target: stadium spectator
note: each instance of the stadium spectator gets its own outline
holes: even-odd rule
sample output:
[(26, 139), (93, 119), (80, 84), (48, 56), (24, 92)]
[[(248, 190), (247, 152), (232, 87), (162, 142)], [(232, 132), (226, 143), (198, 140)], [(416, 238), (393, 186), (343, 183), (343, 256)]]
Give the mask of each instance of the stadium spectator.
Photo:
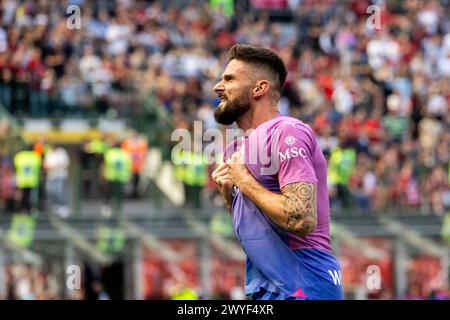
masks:
[(429, 178), (425, 184), (425, 194), (428, 196), (430, 208), (432, 212), (438, 215), (442, 215), (445, 213), (445, 209), (448, 209), (449, 205), (449, 194), (450, 190), (448, 174), (447, 176), (444, 169), (442, 166), (435, 166), (432, 170), (431, 174)]
[(133, 131), (131, 137), (124, 140), (121, 145), (122, 149), (126, 151), (131, 155), (132, 161), (132, 169), (133, 173), (132, 182), (132, 198), (138, 198), (139, 193), (138, 190), (139, 181), (141, 172), (144, 167), (147, 155), (148, 145), (146, 139), (136, 131)]
[(31, 147), (26, 150), (18, 152), (14, 157), (14, 163), (16, 175), (16, 183), (21, 192), (21, 201), (20, 210), (31, 215), (31, 211), (37, 209), (40, 200), (39, 197), (39, 187), (42, 182), (40, 178), (42, 165), (42, 159), (38, 154), (33, 151), (32, 152)]
[(0, 190), (0, 212), (2, 211), (6, 212), (11, 213), (15, 210), (16, 206), (15, 195), (15, 177), (12, 162), (10, 158), (6, 156), (4, 158), (0, 153), (0, 185), (1, 183)]
[(5, 265), (6, 282), (5, 284), (7, 293), (5, 298), (9, 300), (51, 300), (62, 299), (57, 293), (58, 288), (56, 279), (54, 275), (44, 268), (22, 263), (12, 263)]
[(46, 153), (44, 159), (44, 169), (46, 173), (45, 190), (46, 188), (46, 199), (52, 211), (65, 218), (70, 214), (67, 196), (67, 181), (69, 174), (70, 159), (68, 153), (63, 147), (52, 145), (50, 145), (49, 149)]
[[(117, 215), (121, 213), (125, 185), (131, 180), (132, 174), (132, 159), (130, 154), (121, 148), (119, 142), (114, 142), (110, 148), (105, 151), (102, 167), (103, 178), (106, 182), (106, 188), (104, 191), (104, 204), (102, 208), (102, 213), (105, 218), (110, 217), (113, 213)], [(111, 206), (111, 201), (113, 200), (113, 206)]]

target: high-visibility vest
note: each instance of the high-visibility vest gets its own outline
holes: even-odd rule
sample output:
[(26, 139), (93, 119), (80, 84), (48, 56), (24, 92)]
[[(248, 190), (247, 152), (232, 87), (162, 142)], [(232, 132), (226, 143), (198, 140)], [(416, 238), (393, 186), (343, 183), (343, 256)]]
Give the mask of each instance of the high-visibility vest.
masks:
[(44, 157), (49, 150), (49, 145), (42, 142), (36, 142), (33, 147), (33, 151), (42, 157)]
[(234, 0), (210, 0), (210, 5), (213, 9), (217, 9), (218, 7), (222, 7), (222, 12), (225, 16), (230, 17), (234, 14)]
[(100, 227), (98, 230), (98, 240), (96, 246), (99, 250), (106, 253), (109, 252), (120, 252), (123, 248), (125, 244), (125, 235), (122, 229), (118, 228), (114, 228), (114, 229), (106, 227)]
[(442, 239), (446, 241), (450, 244), (450, 213), (449, 213), (445, 215), (442, 226), (441, 231), (441, 233)]
[(108, 144), (102, 140), (100, 139), (95, 139), (91, 141), (90, 141), (88, 145), (88, 149), (89, 153), (100, 154), (104, 154), (104, 153), (108, 148)]
[(22, 189), (25, 188), (36, 188), (39, 184), (39, 180), (42, 161), (41, 157), (33, 151), (20, 151), (15, 155), (14, 159), (14, 163), (16, 170), (16, 182), (18, 187)]
[(230, 215), (222, 212), (215, 212), (210, 222), (210, 229), (215, 233), (221, 234), (221, 235), (229, 237), (233, 234), (232, 220)]
[(344, 149), (337, 147), (331, 153), (329, 161), (328, 177), (329, 181), (333, 184), (347, 185), (350, 177), (352, 174), (355, 167), (356, 161), (356, 151), (350, 148)]
[(184, 167), (183, 180), (187, 185), (192, 186), (203, 186), (207, 183), (208, 179), (207, 166), (207, 162), (203, 154), (195, 154), (187, 150), (185, 159), (186, 163)]
[(104, 155), (105, 165), (105, 178), (107, 181), (116, 182), (126, 183), (130, 181), (132, 172), (132, 162), (130, 154), (120, 148), (111, 148), (106, 151)]
[(177, 152), (173, 153), (173, 158), (174, 172), (176, 179), (180, 181), (184, 181), (185, 165), (185, 161), (184, 156), (185, 158), (185, 153), (183, 150), (179, 150), (178, 154)]
[(21, 247), (25, 248), (30, 246), (33, 242), (34, 238), (34, 234), (36, 221), (32, 216), (21, 214), (15, 214), (12, 219), (10, 228), (8, 233), (8, 237), (10, 241)]
[(172, 300), (198, 300), (198, 296), (195, 290), (194, 290), (190, 288), (185, 288), (175, 293), (171, 296)]
[(132, 158), (132, 162), (133, 172), (138, 173), (141, 171), (144, 166), (148, 147), (147, 143), (144, 139), (140, 138), (136, 140), (134, 139), (128, 139), (124, 140), (121, 146), (123, 150), (129, 152)]

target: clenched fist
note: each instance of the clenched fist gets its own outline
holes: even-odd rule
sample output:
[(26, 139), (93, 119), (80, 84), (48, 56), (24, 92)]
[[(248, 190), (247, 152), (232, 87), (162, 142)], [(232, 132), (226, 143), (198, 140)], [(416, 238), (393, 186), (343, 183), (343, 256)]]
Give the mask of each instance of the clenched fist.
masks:
[(240, 189), (248, 182), (253, 179), (252, 175), (245, 164), (244, 159), (242, 154), (239, 150), (230, 157), (226, 162), (228, 166), (228, 175), (230, 180), (231, 178), (232, 183)]

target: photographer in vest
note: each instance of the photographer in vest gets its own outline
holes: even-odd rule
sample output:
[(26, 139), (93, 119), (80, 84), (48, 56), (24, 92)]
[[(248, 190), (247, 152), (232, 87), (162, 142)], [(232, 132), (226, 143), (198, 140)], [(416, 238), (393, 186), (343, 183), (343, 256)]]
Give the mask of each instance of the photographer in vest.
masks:
[(106, 189), (104, 192), (104, 204), (102, 208), (102, 214), (105, 218), (112, 216), (111, 202), (113, 199), (115, 214), (119, 213), (121, 209), (124, 190), (125, 185), (130, 182), (132, 175), (132, 160), (131, 155), (120, 147), (120, 143), (115, 142), (112, 147), (105, 151), (104, 155), (102, 168), (103, 176), (106, 182)]

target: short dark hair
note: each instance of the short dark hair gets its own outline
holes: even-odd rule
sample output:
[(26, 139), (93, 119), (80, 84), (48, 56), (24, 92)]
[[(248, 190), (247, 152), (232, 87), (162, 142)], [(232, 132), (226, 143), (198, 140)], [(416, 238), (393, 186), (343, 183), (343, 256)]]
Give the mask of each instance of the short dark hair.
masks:
[(254, 65), (261, 68), (268, 69), (274, 75), (277, 82), (275, 85), (276, 92), (277, 90), (280, 95), (287, 75), (287, 71), (283, 61), (278, 55), (269, 49), (261, 47), (259, 47), (243, 44), (234, 44), (229, 50), (229, 59), (230, 61), (234, 59), (243, 61)]

